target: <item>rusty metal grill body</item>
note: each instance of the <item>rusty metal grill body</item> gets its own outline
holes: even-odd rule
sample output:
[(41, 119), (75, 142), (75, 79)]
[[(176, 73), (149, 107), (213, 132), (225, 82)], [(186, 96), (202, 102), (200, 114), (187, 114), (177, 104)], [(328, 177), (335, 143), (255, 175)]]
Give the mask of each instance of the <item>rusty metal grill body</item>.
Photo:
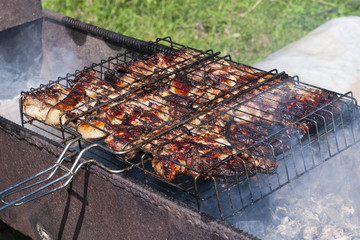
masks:
[[(32, 124), (64, 142), (79, 143), (73, 149), (95, 160), (91, 160), (111, 172), (124, 174), (216, 217), (227, 220), (235, 216), (240, 212), (338, 153), (359, 141), (358, 110), (357, 104), (351, 94), (330, 93), (334, 96), (332, 101), (316, 106), (309, 102), (305, 103), (308, 110), (305, 115), (295, 118), (288, 126), (274, 127), (277, 123), (268, 120), (256, 114), (242, 110), (242, 106), (258, 112), (275, 111), (259, 109), (251, 105), (252, 101), (260, 99), (273, 103), (277, 101), (273, 91), (290, 84), (301, 93), (311, 92), (316, 95), (323, 89), (300, 82), (297, 77), (290, 77), (275, 70), (268, 72), (246, 66), (251, 72), (241, 69), (244, 65), (232, 62), (229, 56), (222, 57), (210, 50), (204, 51), (189, 48), (174, 42), (169, 38), (158, 40), (135, 51), (129, 51), (76, 72), (58, 80), (23, 93), (20, 101), (22, 121), (23, 125)], [(215, 88), (219, 94), (209, 93), (206, 97), (192, 93), (185, 93), (193, 98), (192, 106), (189, 111), (185, 111), (179, 116), (174, 116), (168, 113), (172, 106), (164, 106), (167, 111), (161, 114), (169, 114), (168, 119), (149, 131), (157, 134), (144, 134), (126, 143), (121, 151), (115, 151), (105, 144), (104, 138), (112, 134), (103, 129), (97, 129), (105, 133), (105, 137), (93, 140), (81, 138), (73, 124), (85, 123), (97, 128), (85, 116), (96, 111), (95, 117), (104, 112), (100, 108), (111, 103), (113, 108), (135, 103), (159, 113), (159, 110), (143, 103), (138, 99), (143, 91), (152, 91), (160, 87), (172, 88), (182, 92), (187, 92), (183, 87), (173, 85), (178, 74), (185, 74), (190, 79), (204, 79), (205, 69), (215, 65), (221, 65), (229, 63), (253, 77), (245, 84), (241, 84), (227, 91)], [(211, 130), (203, 129), (205, 125), (219, 118), (233, 119), (255, 124), (260, 120), (270, 122), (263, 126), (267, 133), (258, 132), (257, 138), (252, 139), (254, 143), (232, 153), (228, 157), (241, 155), (243, 151), (254, 151), (261, 146), (266, 146), (272, 151), (266, 152), (257, 151), (264, 157), (274, 159), (278, 165), (275, 171), (268, 168), (265, 163), (265, 169), (248, 169), (245, 165), (239, 170), (234, 170), (231, 176), (216, 177), (209, 173), (215, 168), (229, 163), (227, 158), (201, 171), (190, 167), (172, 159), (165, 159), (196, 173), (191, 176), (180, 174), (171, 181), (166, 181), (155, 172), (151, 163), (153, 157), (164, 157), (158, 152), (176, 139), (186, 139), (190, 134), (196, 135), (201, 139), (215, 141), (214, 137), (221, 139), (224, 135)], [(23, 99), (28, 94), (33, 94), (58, 84), (69, 90), (73, 87), (75, 78), (82, 74), (88, 74), (89, 70), (95, 71), (97, 80), (104, 81), (112, 74), (116, 74), (116, 67), (120, 65), (130, 66), (138, 60), (145, 61), (144, 53), (158, 53), (171, 54), (185, 48), (192, 51), (187, 58), (180, 59), (172, 66), (149, 71), (145, 68), (133, 73), (134, 80), (129, 84), (125, 81), (125, 86), (112, 92), (107, 92), (106, 97), (116, 92), (117, 96), (95, 106), (90, 104), (103, 99), (104, 95), (99, 96), (68, 111), (63, 110), (61, 116), (69, 116), (67, 121), (56, 127), (32, 120), (26, 120), (31, 117), (23, 111)], [(173, 135), (169, 140), (162, 137), (183, 126), (187, 127), (188, 131)], [(296, 125), (305, 126), (306, 132), (289, 133)], [(238, 78), (238, 74), (228, 72), (225, 78), (231, 82), (233, 78)], [(127, 153), (136, 150), (140, 150), (136, 158), (127, 158)], [(212, 134), (211, 138), (201, 135), (201, 131)], [(77, 110), (81, 114), (73, 115), (73, 110)], [(130, 113), (123, 113), (135, 118)], [(207, 115), (211, 116), (201, 121)], [(155, 140), (161, 140), (159, 145)], [(149, 60), (147, 64), (154, 64)], [(267, 88), (260, 87), (267, 84)], [(226, 143), (219, 143), (226, 147)], [(194, 133), (200, 129), (200, 133)], [(145, 121), (141, 120), (145, 126)], [(339, 131), (342, 136), (338, 136)]]

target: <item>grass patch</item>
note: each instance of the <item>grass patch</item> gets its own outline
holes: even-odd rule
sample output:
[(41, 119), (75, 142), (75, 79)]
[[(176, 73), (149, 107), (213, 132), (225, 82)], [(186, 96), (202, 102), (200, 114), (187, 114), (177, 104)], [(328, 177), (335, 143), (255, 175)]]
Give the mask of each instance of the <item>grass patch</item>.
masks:
[(337, 17), (355, 15), (360, 17), (360, 0), (253, 0), (244, 0), (240, 1), (234, 0), (204, 0), (200, 1), (186, 0), (64, 0), (42, 0), (43, 7), (103, 28), (126, 35), (148, 41), (154, 40), (158, 37), (171, 36), (173, 40), (182, 44), (201, 49), (210, 49), (231, 55), (233, 59), (249, 64), (259, 61), (271, 53), (300, 38), (316, 27), (329, 20)]

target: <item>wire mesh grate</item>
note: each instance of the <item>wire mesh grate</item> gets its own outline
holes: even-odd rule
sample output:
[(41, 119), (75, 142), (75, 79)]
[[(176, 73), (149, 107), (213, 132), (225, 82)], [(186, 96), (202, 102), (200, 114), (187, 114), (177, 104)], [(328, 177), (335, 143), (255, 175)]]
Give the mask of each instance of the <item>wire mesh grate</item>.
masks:
[[(130, 177), (138, 179), (148, 185), (223, 219), (238, 213), (349, 146), (358, 141), (357, 103), (350, 94), (340, 94), (303, 83), (296, 77), (290, 77), (276, 70), (265, 71), (235, 62), (228, 56), (223, 57), (211, 50), (205, 51), (190, 48), (174, 42), (170, 38), (160, 39), (137, 51), (130, 51), (86, 68), (22, 94), (20, 105), (23, 125), (40, 122), (39, 127), (55, 129), (66, 141), (68, 135), (82, 136), (78, 151), (95, 144), (86, 154), (97, 161), (105, 162)], [(40, 104), (40, 110), (33, 108)]]

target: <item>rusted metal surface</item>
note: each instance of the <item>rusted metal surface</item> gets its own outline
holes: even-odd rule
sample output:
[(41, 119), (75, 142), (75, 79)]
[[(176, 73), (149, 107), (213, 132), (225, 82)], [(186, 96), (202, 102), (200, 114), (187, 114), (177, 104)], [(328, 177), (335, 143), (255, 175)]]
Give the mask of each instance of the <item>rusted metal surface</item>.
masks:
[(42, 13), (41, 0), (10, 0), (12, 1), (6, 0), (0, 0), (0, 31), (14, 27), (34, 20), (38, 19), (42, 17)]
[[(42, 24), (42, 64), (41, 78), (52, 80), (55, 77), (63, 77), (68, 72), (72, 72), (77, 69), (82, 70), (84, 66), (88, 66), (95, 62), (98, 62), (111, 56), (115, 56), (125, 50), (120, 44), (110, 43), (106, 42), (99, 38), (91, 35), (87, 33), (78, 31), (74, 29), (66, 27), (60, 23), (47, 18), (45, 18)], [(62, 65), (66, 66), (70, 65), (73, 69), (68, 69), (61, 71)]]
[[(187, 207), (175, 200), (167, 198), (158, 193), (119, 175), (112, 175), (94, 166), (90, 166), (86, 169), (82, 169), (68, 188), (18, 207), (7, 208), (0, 213), (0, 219), (14, 228), (35, 239), (190, 239), (196, 237), (203, 239), (251, 239), (251, 236)], [(48, 166), (57, 159), (57, 155), (61, 152), (61, 146), (51, 141), (0, 117), (0, 172), (5, 173), (0, 175), (0, 189), (3, 189), (27, 177)]]

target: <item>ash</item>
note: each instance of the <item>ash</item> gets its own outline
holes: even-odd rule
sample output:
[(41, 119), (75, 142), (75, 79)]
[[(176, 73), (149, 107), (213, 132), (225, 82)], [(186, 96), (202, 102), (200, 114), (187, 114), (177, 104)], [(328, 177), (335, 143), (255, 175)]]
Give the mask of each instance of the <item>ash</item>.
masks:
[(360, 167), (359, 163), (360, 157), (359, 143), (342, 153), (328, 160), (328, 161), (290, 183), (236, 216), (229, 221), (235, 226), (256, 236), (265, 239), (360, 239)]

